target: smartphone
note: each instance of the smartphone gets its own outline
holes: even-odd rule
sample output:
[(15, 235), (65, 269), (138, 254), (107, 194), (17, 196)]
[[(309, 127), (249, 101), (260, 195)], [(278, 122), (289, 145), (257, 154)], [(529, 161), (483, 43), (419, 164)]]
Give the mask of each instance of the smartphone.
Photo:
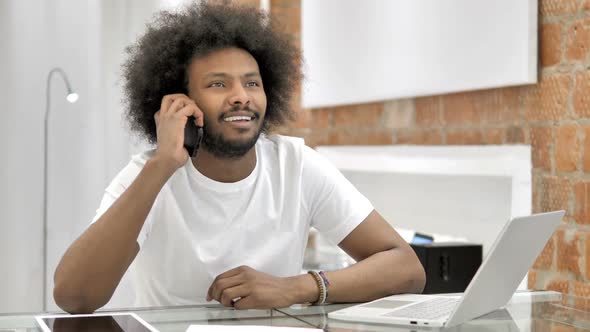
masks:
[(195, 117), (190, 116), (185, 126), (184, 139), (184, 146), (187, 151), (191, 157), (195, 157), (200, 146), (203, 134), (203, 130), (202, 127), (198, 127), (195, 123)]
[(43, 332), (88, 332), (92, 331), (103, 332), (155, 332), (157, 330), (134, 313), (99, 313), (101, 314), (79, 315), (58, 315), (38, 316), (34, 317), (41, 328)]

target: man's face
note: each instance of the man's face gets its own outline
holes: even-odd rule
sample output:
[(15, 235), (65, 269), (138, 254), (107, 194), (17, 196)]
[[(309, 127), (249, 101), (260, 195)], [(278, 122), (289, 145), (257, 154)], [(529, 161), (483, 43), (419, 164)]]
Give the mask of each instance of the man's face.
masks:
[(204, 115), (204, 126), (203, 147), (218, 157), (227, 158), (233, 158), (242, 156), (254, 146), (261, 132), (267, 103), (262, 81), (257, 62), (247, 51), (236, 48), (225, 48), (193, 60), (188, 69), (188, 85), (189, 97), (194, 100)]

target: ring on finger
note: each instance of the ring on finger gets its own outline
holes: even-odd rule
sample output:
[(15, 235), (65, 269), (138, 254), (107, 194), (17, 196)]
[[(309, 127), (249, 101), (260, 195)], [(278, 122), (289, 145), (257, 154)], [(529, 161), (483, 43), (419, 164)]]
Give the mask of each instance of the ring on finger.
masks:
[(241, 300), (242, 297), (237, 297), (231, 300), (231, 305), (234, 306), (236, 302), (237, 303), (240, 299)]

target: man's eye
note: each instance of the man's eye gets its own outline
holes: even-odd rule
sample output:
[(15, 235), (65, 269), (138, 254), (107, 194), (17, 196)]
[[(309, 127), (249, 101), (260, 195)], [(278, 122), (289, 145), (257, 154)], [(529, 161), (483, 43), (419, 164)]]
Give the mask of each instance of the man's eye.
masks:
[(256, 81), (250, 81), (246, 83), (246, 86), (249, 87), (255, 87), (259, 86), (259, 83)]
[(212, 83), (208, 86), (211, 87), (225, 87), (225, 84), (222, 82), (215, 82), (213, 83)]

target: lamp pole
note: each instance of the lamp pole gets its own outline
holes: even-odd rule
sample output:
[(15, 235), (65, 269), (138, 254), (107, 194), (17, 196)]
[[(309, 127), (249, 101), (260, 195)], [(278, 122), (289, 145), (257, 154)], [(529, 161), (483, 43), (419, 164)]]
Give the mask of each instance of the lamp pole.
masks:
[(50, 70), (48, 74), (46, 88), (46, 106), (44, 118), (44, 141), (43, 176), (44, 180), (43, 191), (43, 222), (42, 226), (43, 246), (43, 285), (42, 289), (43, 303), (43, 311), (47, 311), (47, 255), (48, 233), (48, 182), (48, 135), (50, 108), (50, 89), (52, 76), (56, 73), (60, 75), (65, 83), (68, 92), (67, 99), (70, 103), (77, 102), (78, 96), (72, 89), (66, 74), (61, 68), (57, 67)]

